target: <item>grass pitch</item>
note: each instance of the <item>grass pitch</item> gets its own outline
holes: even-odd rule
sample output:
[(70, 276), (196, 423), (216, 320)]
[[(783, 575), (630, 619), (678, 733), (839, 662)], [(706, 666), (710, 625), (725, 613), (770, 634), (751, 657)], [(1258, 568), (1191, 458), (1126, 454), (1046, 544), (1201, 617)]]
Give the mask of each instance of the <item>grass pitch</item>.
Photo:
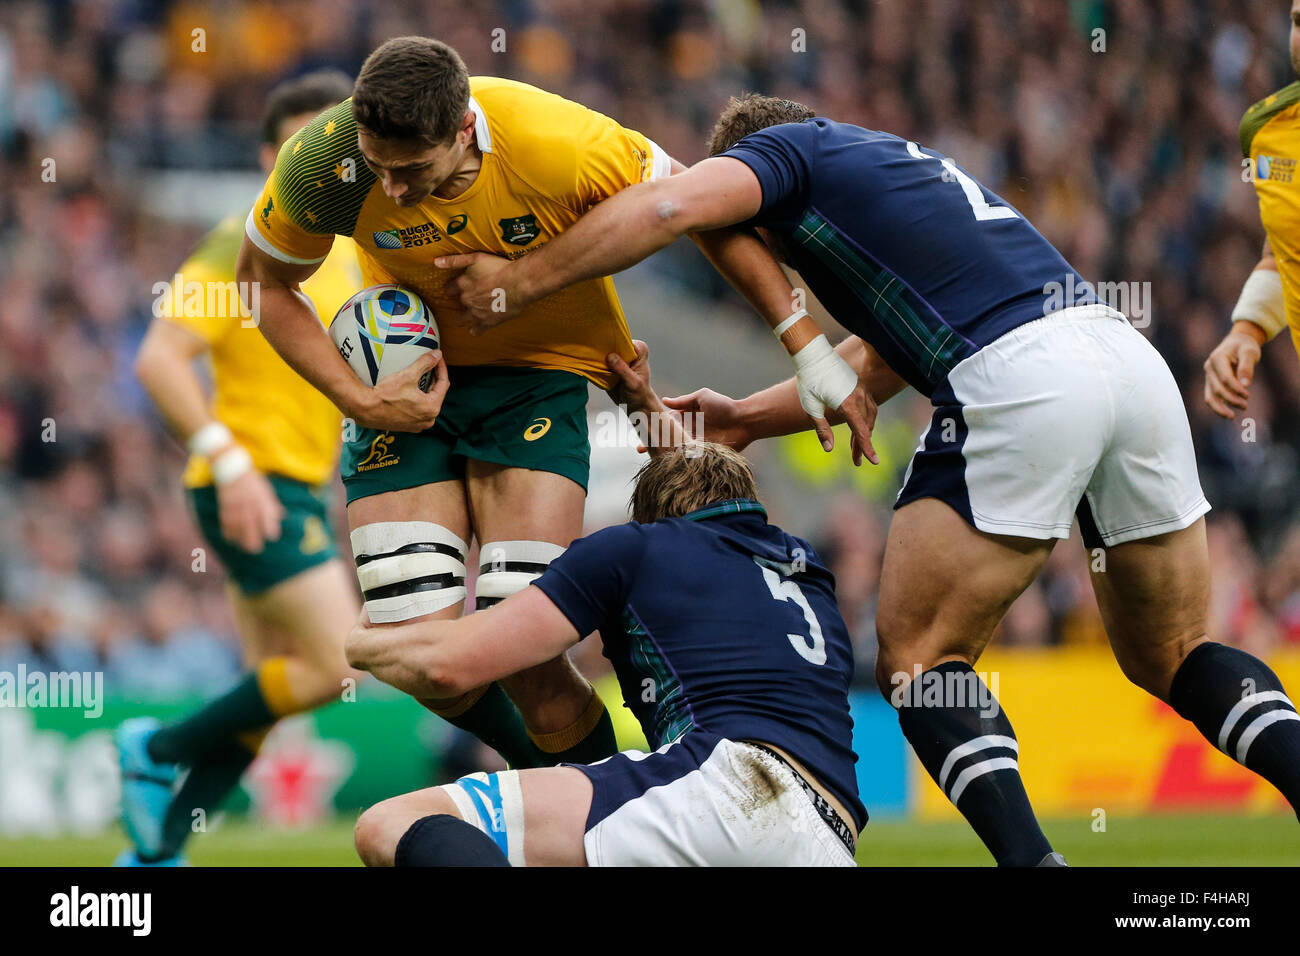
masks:
[[(1073, 866), (1300, 866), (1300, 827), (1291, 815), (1239, 817), (1203, 815), (1109, 818), (1105, 832), (1093, 832), (1091, 818), (1048, 821), (1043, 824), (1048, 837)], [(351, 842), (351, 821), (339, 820), (318, 827), (297, 831), (267, 830), (245, 821), (227, 821), (211, 833), (197, 835), (188, 847), (187, 856), (195, 866), (358, 866)], [(990, 866), (993, 860), (965, 823), (918, 823), (892, 820), (870, 822), (859, 844), (858, 862), (867, 866)], [(0, 837), (0, 866), (99, 866), (109, 864), (127, 843), (119, 833), (92, 837), (22, 838)]]

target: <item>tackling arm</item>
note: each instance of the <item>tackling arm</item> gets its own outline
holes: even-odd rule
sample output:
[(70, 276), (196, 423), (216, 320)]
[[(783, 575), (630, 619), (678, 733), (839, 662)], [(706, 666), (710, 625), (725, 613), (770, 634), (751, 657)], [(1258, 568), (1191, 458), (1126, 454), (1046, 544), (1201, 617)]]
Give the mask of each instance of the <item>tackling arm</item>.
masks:
[(556, 658), (581, 638), (572, 623), (540, 589), (530, 586), (495, 606), (455, 620), (425, 620), (404, 624), (375, 627), (364, 617), (353, 629), (345, 646), (350, 665), (371, 672), (380, 680), (420, 699), (444, 699), (458, 696), (483, 685)]

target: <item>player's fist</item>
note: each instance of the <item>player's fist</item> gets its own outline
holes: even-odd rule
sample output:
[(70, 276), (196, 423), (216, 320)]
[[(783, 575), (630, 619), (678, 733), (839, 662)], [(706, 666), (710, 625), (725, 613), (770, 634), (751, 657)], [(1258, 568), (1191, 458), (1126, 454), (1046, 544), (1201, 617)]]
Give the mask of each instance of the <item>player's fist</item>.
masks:
[(519, 292), (508, 284), (511, 263), (506, 259), (484, 253), (470, 253), (436, 257), (433, 263), (439, 268), (460, 271), (448, 281), (444, 291), (459, 303), (463, 312), (453, 319), (459, 326), (468, 328), (472, 335), (477, 335), (518, 315), (526, 304)]
[(665, 397), (662, 401), (666, 407), (681, 414), (686, 431), (694, 438), (727, 445), (738, 451), (743, 451), (754, 439), (742, 404), (737, 400), (707, 388), (703, 388), (681, 397)]
[(1245, 411), (1249, 398), (1249, 391), (1266, 336), (1263, 330), (1251, 322), (1239, 320), (1206, 360), (1203, 366), (1206, 374), (1204, 397), (1207, 404), (1217, 415), (1233, 420), (1237, 411)]
[[(354, 409), (352, 416), (359, 426), (389, 431), (419, 432), (434, 426), (449, 386), (448, 373), (440, 350), (431, 350), (403, 370), (384, 379), (364, 393), (360, 408)], [(421, 378), (432, 372), (432, 379), (426, 391), (420, 388)]]

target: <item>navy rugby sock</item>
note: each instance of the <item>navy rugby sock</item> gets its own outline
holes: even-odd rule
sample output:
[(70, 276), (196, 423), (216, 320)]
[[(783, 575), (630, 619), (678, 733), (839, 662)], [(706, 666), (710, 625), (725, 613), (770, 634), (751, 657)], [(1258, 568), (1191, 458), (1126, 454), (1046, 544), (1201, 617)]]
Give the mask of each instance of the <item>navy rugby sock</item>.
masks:
[(1036, 820), (1018, 770), (1018, 746), (1010, 721), (977, 673), (966, 662), (948, 662), (917, 675), (905, 689), (897, 690), (900, 726), (925, 768), (965, 818), (1001, 866), (1035, 866), (1053, 851)]
[(1300, 817), (1300, 720), (1278, 677), (1264, 662), (1238, 649), (1217, 643), (1206, 643), (1194, 648), (1175, 673), (1168, 700), (1178, 714), (1191, 722), (1215, 747), (1275, 785)]
[(435, 814), (418, 819), (400, 838), (395, 851), (395, 867), (509, 867), (508, 859), (493, 840), (475, 827), (457, 817), (446, 814)]

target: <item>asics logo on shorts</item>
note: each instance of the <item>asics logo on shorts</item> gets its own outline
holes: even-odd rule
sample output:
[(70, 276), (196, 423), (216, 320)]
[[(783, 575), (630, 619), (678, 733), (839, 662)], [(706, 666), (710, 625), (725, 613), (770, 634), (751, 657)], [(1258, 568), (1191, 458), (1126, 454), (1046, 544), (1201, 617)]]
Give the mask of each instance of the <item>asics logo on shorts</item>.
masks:
[(551, 426), (551, 419), (542, 417), (537, 419), (524, 431), (523, 436), (525, 440), (531, 442), (539, 439), (545, 435), (549, 430)]

